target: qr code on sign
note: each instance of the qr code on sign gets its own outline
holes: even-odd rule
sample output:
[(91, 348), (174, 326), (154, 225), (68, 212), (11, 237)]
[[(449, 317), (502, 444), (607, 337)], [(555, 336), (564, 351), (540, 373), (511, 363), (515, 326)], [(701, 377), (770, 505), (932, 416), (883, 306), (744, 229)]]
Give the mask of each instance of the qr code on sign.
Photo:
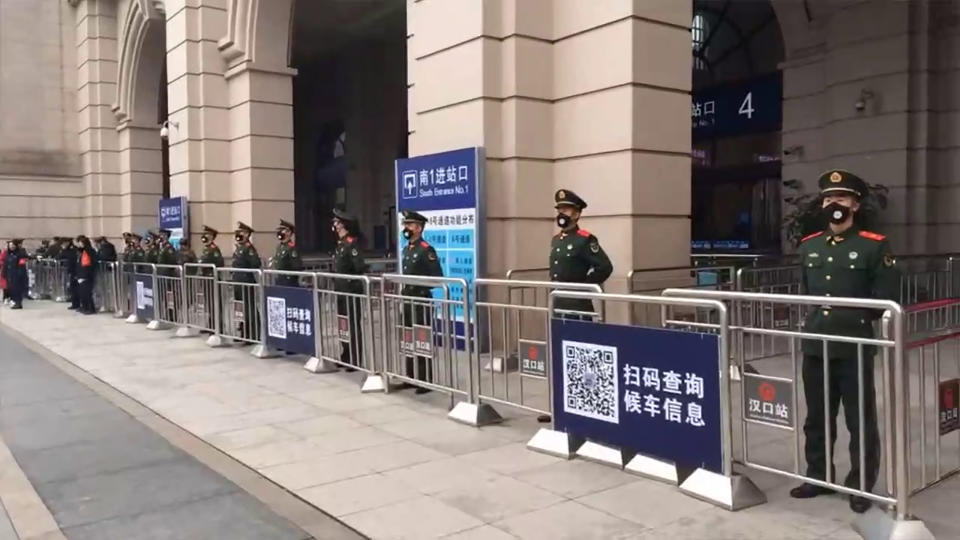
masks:
[(595, 344), (569, 341), (562, 341), (563, 359), (564, 408), (565, 412), (617, 424), (619, 420), (617, 349), (613, 347)]
[(287, 335), (286, 324), (286, 303), (284, 298), (267, 297), (267, 314), (268, 336), (280, 339), (286, 339)]

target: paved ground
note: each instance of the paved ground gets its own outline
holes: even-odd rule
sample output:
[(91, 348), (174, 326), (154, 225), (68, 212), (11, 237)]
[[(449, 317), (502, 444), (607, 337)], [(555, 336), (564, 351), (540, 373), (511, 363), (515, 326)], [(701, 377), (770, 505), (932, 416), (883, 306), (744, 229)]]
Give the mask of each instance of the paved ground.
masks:
[(681, 495), (675, 488), (584, 461), (564, 461), (525, 450), (525, 443), (538, 427), (530, 416), (516, 416), (501, 425), (475, 429), (445, 419), (447, 400), (437, 394), (415, 397), (407, 391), (385, 395), (359, 394), (357, 378), (343, 374), (313, 375), (302, 370), (298, 362), (290, 358), (258, 360), (245, 349), (209, 349), (198, 339), (175, 339), (170, 332), (152, 332), (105, 316), (83, 317), (49, 302), (31, 302), (20, 313), (0, 309), (0, 322), (20, 332), (287, 489), (373, 538), (459, 538), (463, 539), (550, 538), (736, 539), (757, 537), (802, 540), (859, 538), (849, 527), (853, 517), (844, 499), (829, 496), (802, 502), (789, 499), (786, 491), (796, 483), (783, 478), (750, 473), (769, 498), (768, 504), (733, 514)]
[[(268, 538), (300, 540), (311, 536), (279, 516), (235, 484), (177, 448), (140, 421), (0, 331), (0, 434), (18, 464), (67, 539), (149, 539)], [(0, 539), (15, 538), (5, 514), (0, 508)]]

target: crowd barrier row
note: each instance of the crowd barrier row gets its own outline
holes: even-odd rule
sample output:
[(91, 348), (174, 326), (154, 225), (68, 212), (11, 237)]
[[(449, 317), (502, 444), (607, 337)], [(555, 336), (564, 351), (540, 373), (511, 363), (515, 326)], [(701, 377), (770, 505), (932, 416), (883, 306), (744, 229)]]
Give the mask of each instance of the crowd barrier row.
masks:
[[(955, 407), (946, 411), (943, 404), (956, 403), (960, 371), (960, 302), (915, 294), (920, 288), (946, 297), (953, 293), (951, 267), (926, 261), (904, 277), (909, 299), (925, 299), (908, 305), (889, 301), (802, 296), (788, 283), (765, 282), (771, 291), (739, 291), (754, 270), (793, 273), (792, 267), (708, 269), (733, 275), (729, 289), (722, 282), (650, 289), (647, 294), (605, 294), (599, 286), (520, 279), (522, 272), (512, 272), (507, 279), (463, 279), (393, 274), (346, 275), (320, 271), (291, 272), (214, 267), (210, 265), (102, 264), (98, 278), (98, 295), (109, 311), (155, 330), (176, 328), (178, 337), (205, 334), (209, 346), (252, 345), (251, 354), (263, 358), (292, 352), (308, 357), (304, 368), (319, 373), (344, 368), (362, 373), (361, 391), (392, 392), (400, 383), (449, 395), (451, 420), (479, 427), (503, 420), (495, 406), (548, 416), (553, 423), (530, 439), (529, 448), (557, 455), (602, 460), (634, 473), (673, 483), (685, 492), (733, 511), (765, 501), (764, 495), (733, 467), (782, 475), (873, 500), (893, 508), (891, 530), (924, 530), (910, 515), (911, 498), (960, 470), (960, 421)], [(878, 451), (855, 453), (859, 474), (843, 479), (828, 465), (820, 476), (803, 469), (804, 441), (799, 432), (808, 400), (799, 396), (809, 369), (803, 347), (813, 341), (822, 354), (823, 411), (838, 408), (840, 396), (831, 396), (833, 366), (849, 358), (832, 353), (835, 347), (849, 347), (856, 362), (856, 401), (842, 405), (863, 427), (876, 412), (877, 437), (862, 428), (849, 445)], [(626, 394), (630, 388), (647, 389), (646, 370), (618, 362), (636, 361), (636, 350), (647, 350), (644, 334), (627, 344), (593, 345), (625, 331), (665, 331), (697, 341), (716, 336), (716, 396), (683, 402), (668, 394), (677, 374), (661, 368), (655, 394)], [(701, 427), (709, 410), (716, 416), (717, 467), (692, 466), (660, 448), (646, 452), (604, 441), (609, 426), (593, 435), (583, 422), (614, 412), (634, 420), (638, 413)], [(803, 315), (810, 309), (856, 310), (877, 315), (878, 337), (813, 334), (802, 329)], [(57, 300), (64, 289), (61, 267), (54, 261), (35, 261), (34, 294)], [(823, 453), (841, 469), (851, 466), (829, 441), (840, 435), (828, 418), (823, 421)], [(639, 312), (657, 317), (628, 325), (610, 324), (608, 314)], [(672, 440), (655, 426), (641, 432), (650, 441)], [(681, 372), (690, 358), (678, 352), (666, 358)], [(628, 347), (613, 365), (605, 350)], [(599, 384), (600, 373), (612, 374), (620, 386)], [(588, 353), (567, 351), (568, 343), (583, 345)], [(585, 345), (566, 335), (586, 331)], [(596, 400), (597, 392), (615, 392)]]

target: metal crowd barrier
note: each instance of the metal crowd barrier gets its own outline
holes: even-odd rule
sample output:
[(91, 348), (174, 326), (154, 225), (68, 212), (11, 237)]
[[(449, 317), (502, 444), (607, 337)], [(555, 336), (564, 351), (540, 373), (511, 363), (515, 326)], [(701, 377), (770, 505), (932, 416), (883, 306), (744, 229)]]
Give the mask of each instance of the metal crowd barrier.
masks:
[[(543, 415), (550, 415), (548, 366), (548, 336), (550, 321), (548, 304), (550, 292), (554, 290), (574, 290), (602, 293), (601, 286), (594, 284), (585, 284), (481, 278), (474, 281), (472, 296), (475, 300), (475, 314), (473, 318), (485, 331), (476, 333), (478, 339), (474, 352), (473, 367), (476, 371), (478, 399), (482, 402), (505, 405)], [(599, 310), (582, 314), (592, 320), (603, 320), (602, 303)]]
[[(665, 289), (678, 287), (705, 290), (732, 290), (734, 286), (736, 267), (732, 266), (674, 267), (632, 270), (626, 275), (630, 294), (657, 296)], [(658, 326), (661, 321), (661, 308), (657, 305), (639, 302), (630, 304), (630, 319), (634, 324), (646, 326)], [(715, 313), (710, 310), (698, 309), (694, 307), (689, 309), (683, 316), (693, 321), (707, 322)]]
[(136, 312), (136, 305), (134, 293), (133, 277), (135, 269), (133, 263), (127, 262), (120, 262), (117, 280), (118, 309), (116, 316), (122, 318), (128, 317)]
[(183, 281), (184, 268), (179, 265), (169, 265), (155, 264), (154, 269), (153, 287), (154, 299), (154, 319), (147, 328), (152, 330), (167, 329), (173, 326), (179, 327), (183, 325), (184, 298)]
[[(384, 274), (381, 292), (382, 324), (385, 329), (382, 352), (383, 356), (383, 371), (388, 381), (397, 380), (409, 385), (450, 394), (451, 411), (448, 416), (453, 420), (476, 426), (497, 422), (502, 418), (488, 405), (480, 404), (477, 398), (476, 380), (471, 365), (472, 351), (476, 341), (477, 324), (470, 324), (472, 317), (469, 299), (471, 291), (464, 279)], [(408, 287), (440, 288), (442, 292), (439, 298), (414, 296), (404, 293)]]
[(113, 313), (117, 311), (118, 295), (117, 276), (119, 264), (111, 261), (99, 261), (95, 279), (94, 298), (94, 304), (101, 313), (105, 313), (109, 312)]
[[(373, 314), (375, 305), (371, 285), (371, 277), (364, 275), (339, 274), (319, 272), (314, 274), (314, 287), (317, 306), (316, 329), (318, 363), (307, 367), (310, 371), (320, 372), (333, 371), (341, 367), (351, 371), (356, 370), (367, 374), (362, 387), (363, 392), (381, 391), (385, 389), (377, 354), (382, 338), (381, 329)], [(362, 292), (340, 291), (334, 290), (336, 286), (359, 287)]]
[(34, 282), (31, 293), (31, 298), (42, 299), (50, 299), (60, 303), (68, 300), (68, 285), (65, 270), (58, 259), (39, 258), (31, 261), (28, 266), (33, 268)]
[(183, 304), (185, 308), (181, 323), (183, 330), (177, 332), (183, 336), (190, 336), (202, 332), (215, 335), (220, 325), (219, 297), (216, 291), (216, 266), (211, 264), (185, 263), (183, 267)]
[[(873, 338), (809, 333), (796, 329), (773, 329), (731, 325), (729, 331), (780, 336), (790, 340), (789, 356), (761, 366), (765, 373), (744, 374), (744, 380), (740, 383), (739, 404), (729, 403), (740, 416), (735, 428), (740, 430), (740, 463), (748, 468), (796, 479), (843, 493), (859, 496), (894, 507), (898, 521), (909, 521), (911, 495), (932, 484), (921, 471), (921, 487), (914, 489), (911, 455), (914, 447), (924, 448), (924, 444), (912, 438), (911, 410), (918, 407), (910, 398), (911, 373), (906, 338), (907, 316), (897, 302), (883, 300), (671, 289), (663, 292), (664, 296), (716, 300), (726, 302), (781, 304), (812, 309), (842, 310), (851, 309), (883, 313), (880, 337)], [(843, 355), (831, 357), (830, 350), (838, 346), (854, 347), (857, 376), (857, 400), (855, 404), (844, 404), (847, 417), (855, 411), (859, 428), (857, 435), (859, 475), (846, 481), (838, 481), (830, 464), (845, 465), (846, 452), (834, 453), (832, 421), (824, 414), (823, 423), (825, 464), (822, 479), (801, 472), (800, 406), (807, 406), (807, 401), (798, 399), (800, 346), (803, 341), (814, 342), (823, 360), (805, 365), (804, 378), (823, 373), (822, 409), (828, 411), (835, 407), (830, 397), (831, 362), (851, 362)], [(876, 395), (866, 392), (867, 379), (878, 380), (882, 383), (875, 389), (881, 404), (875, 405), (878, 437), (876, 441), (866, 441), (866, 412), (875, 402)], [(869, 478), (865, 449), (877, 451), (877, 478)], [(791, 464), (782, 463), (785, 444), (792, 448)], [(690, 322), (672, 320), (668, 313), (665, 323), (689, 326)], [(702, 324), (704, 330), (717, 331), (717, 325)], [(786, 390), (788, 398), (769, 403)], [(879, 365), (873, 361), (874, 351), (879, 351)], [(761, 440), (755, 447), (750, 438), (755, 435)], [(926, 467), (926, 458), (922, 454), (919, 466)], [(921, 415), (928, 405), (922, 403), (919, 407)], [(805, 415), (807, 424), (818, 421)], [(762, 439), (756, 430), (767, 430)], [(807, 379), (804, 386), (816, 383)]]
[(261, 307), (263, 303), (262, 288), (262, 269), (215, 268), (219, 319), (222, 323), (208, 342), (211, 346), (219, 346), (224, 338), (244, 344), (261, 344), (263, 340), (261, 332)]
[[(129, 299), (130, 313), (125, 322), (133, 324), (140, 323), (153, 323), (153, 316), (149, 322), (141, 318), (141, 313), (147, 315), (147, 309), (155, 311), (155, 300), (154, 288), (156, 269), (154, 264), (144, 263), (123, 263), (122, 267), (127, 279), (127, 295)], [(146, 287), (147, 278), (149, 278), (150, 288)], [(140, 287), (140, 283), (145, 284)]]

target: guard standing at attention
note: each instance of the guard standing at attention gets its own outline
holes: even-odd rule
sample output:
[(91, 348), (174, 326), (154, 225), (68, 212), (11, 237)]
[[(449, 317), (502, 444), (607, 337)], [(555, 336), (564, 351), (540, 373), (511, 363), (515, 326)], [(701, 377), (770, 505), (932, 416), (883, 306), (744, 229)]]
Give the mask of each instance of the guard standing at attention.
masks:
[(200, 264), (211, 264), (218, 268), (224, 266), (224, 259), (221, 250), (216, 244), (216, 238), (218, 234), (217, 230), (211, 227), (204, 225), (201, 240), (203, 247), (200, 257)]
[(122, 236), (124, 248), (120, 255), (120, 260), (123, 262), (130, 262), (131, 256), (133, 250), (132, 241), (132, 234), (129, 232), (123, 232)]
[(37, 258), (41, 258), (45, 257), (49, 248), (50, 244), (50, 240), (46, 239), (43, 239), (40, 246), (35, 250), (34, 256)]
[[(224, 259), (221, 251), (215, 241), (218, 234), (217, 230), (204, 224), (201, 239), (203, 246), (200, 256), (199, 262), (202, 264), (210, 264), (215, 266), (216, 269), (224, 266)], [(208, 298), (204, 297), (204, 303), (208, 321), (207, 327), (213, 329), (215, 322), (214, 307), (216, 303), (213, 297)], [(212, 271), (208, 268), (202, 268), (200, 275), (204, 276), (213, 277), (216, 271)], [(212, 285), (204, 290), (204, 296), (206, 296), (208, 290), (211, 295), (217, 294), (216, 288)], [(222, 331), (222, 327), (216, 331)]]
[[(845, 170), (831, 170), (819, 177), (824, 217), (829, 223), (826, 229), (802, 239), (800, 250), (802, 269), (802, 294), (810, 295), (898, 300), (899, 274), (887, 240), (883, 235), (861, 229), (857, 218), (862, 198), (868, 194), (868, 186), (861, 178)], [(851, 468), (844, 482), (847, 487), (859, 489), (861, 471), (864, 477), (866, 491), (872, 490), (878, 476), (880, 447), (874, 389), (873, 347), (863, 347), (863, 409), (864, 426), (860, 425), (860, 406), (857, 344), (827, 342), (826, 360), (824, 356), (824, 341), (804, 340), (802, 346), (804, 356), (802, 370), (807, 416), (804, 424), (807, 477), (825, 480), (828, 466), (835, 483), (834, 464), (826, 462), (825, 419), (834, 425), (841, 401), (850, 438), (849, 447)], [(810, 311), (804, 322), (804, 332), (866, 338), (874, 337), (872, 322), (883, 314), (874, 310), (822, 306)], [(806, 483), (791, 490), (790, 495), (795, 498), (809, 498), (833, 492), (828, 488)], [(850, 508), (862, 514), (872, 505), (869, 499), (850, 495)], [(824, 410), (824, 388), (828, 386), (829, 411)], [(824, 382), (824, 361), (828, 363), (829, 385)], [(864, 472), (860, 468), (860, 450), (864, 452)], [(864, 431), (864, 449), (860, 448), (860, 429)], [(831, 431), (831, 448), (836, 438), (836, 429)]]
[[(363, 281), (350, 279), (335, 279), (333, 286), (337, 293), (337, 315), (347, 318), (349, 342), (341, 342), (341, 362), (348, 366), (361, 366), (363, 357), (362, 310), (361, 296), (365, 293)], [(357, 219), (347, 212), (334, 208), (332, 228), (338, 239), (338, 243), (333, 255), (333, 272), (338, 274), (355, 275), (364, 275), (367, 270), (367, 265), (358, 244), (359, 226)], [(348, 367), (346, 371), (353, 371), (353, 367)]]
[[(177, 265), (177, 255), (175, 250), (170, 242), (171, 231), (166, 229), (160, 229), (155, 237), (155, 247), (157, 254), (157, 264), (166, 265)], [(171, 269), (163, 269), (163, 272), (157, 272), (163, 275), (171, 276), (175, 275)]]
[[(435, 249), (421, 237), (428, 218), (414, 211), (403, 211), (403, 236), (409, 242), (403, 250), (402, 263), (402, 271), (403, 275), (443, 277), (443, 272)], [(431, 327), (434, 318), (433, 313), (431, 287), (416, 285), (404, 285), (401, 292), (404, 297), (418, 299), (427, 299), (421, 301), (404, 299), (403, 308), (403, 326), (409, 328), (415, 325)], [(432, 357), (417, 355), (416, 370), (411, 356), (406, 356), (406, 376), (432, 383)], [(429, 389), (418, 387), (415, 392), (419, 394), (429, 392)]]
[[(239, 269), (260, 269), (262, 266), (260, 257), (256, 249), (249, 239), (254, 230), (243, 222), (238, 222), (235, 232), (235, 247), (232, 260), (232, 267)], [(258, 308), (253, 288), (240, 286), (235, 286), (234, 291), (234, 300), (243, 302), (243, 321), (240, 321), (238, 329), (240, 336), (249, 339), (259, 339), (259, 325)], [(257, 283), (258, 279), (254, 273), (248, 272), (234, 272), (232, 277), (234, 282), (243, 283)]]
[(189, 264), (195, 264), (197, 261), (197, 257), (195, 253), (191, 248), (189, 238), (184, 237), (180, 240), (178, 249), (176, 253), (176, 264), (180, 265)]
[[(273, 269), (281, 271), (303, 271), (303, 262), (296, 247), (295, 240), (295, 226), (291, 223), (285, 220), (281, 219), (276, 232), (278, 243), (273, 260)], [(298, 276), (281, 275), (276, 278), (276, 284), (280, 286), (296, 287), (300, 284)]]
[(156, 233), (149, 229), (144, 239), (144, 262), (150, 264), (157, 264), (159, 253), (157, 244), (158, 240)]
[[(583, 210), (587, 207), (587, 203), (572, 191), (560, 189), (555, 194), (556, 222), (561, 231), (552, 238), (549, 259), (550, 277), (553, 282), (602, 284), (607, 280), (613, 271), (612, 263), (600, 245), (599, 240), (589, 232), (580, 228), (578, 223)], [(564, 318), (590, 320), (595, 312), (592, 300), (558, 298), (555, 303), (555, 309), (568, 312), (560, 316)]]
[(140, 235), (136, 233), (130, 233), (130, 249), (129, 262), (136, 263), (146, 263), (146, 255), (144, 247), (145, 243), (144, 238)]

